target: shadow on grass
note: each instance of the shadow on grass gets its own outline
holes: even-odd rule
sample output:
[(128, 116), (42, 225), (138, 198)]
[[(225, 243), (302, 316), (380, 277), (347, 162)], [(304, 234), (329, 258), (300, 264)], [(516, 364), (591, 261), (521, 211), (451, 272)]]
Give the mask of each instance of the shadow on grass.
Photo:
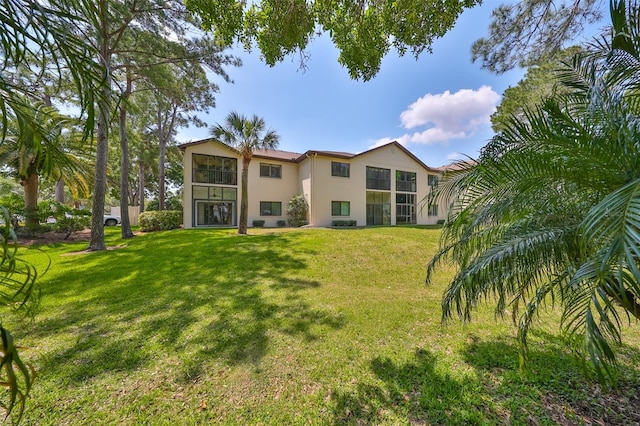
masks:
[(472, 369), (457, 375), (458, 368), (439, 367), (438, 356), (427, 350), (418, 349), (411, 361), (403, 363), (395, 362), (389, 358), (375, 358), (369, 363), (374, 379), (366, 383), (356, 383), (354, 390), (346, 386), (332, 393), (334, 424), (394, 424), (398, 423), (463, 425), (472, 424), (560, 424), (564, 425), (587, 424), (627, 425), (640, 423), (640, 386), (638, 366), (630, 352), (633, 347), (622, 347), (622, 352), (630, 357), (623, 367), (623, 374), (627, 379), (618, 389), (604, 390), (596, 383), (586, 380), (573, 355), (567, 351), (560, 337), (544, 333), (532, 333), (540, 339), (532, 347), (529, 353), (528, 367), (522, 375), (519, 370), (517, 344), (513, 339), (501, 338), (485, 342), (471, 335), (462, 352), (465, 365)]
[(177, 238), (173, 232), (154, 234), (128, 241), (128, 247), (106, 253), (95, 253), (59, 257), (64, 274), (48, 281), (43, 288), (43, 297), (52, 305), (45, 309), (31, 338), (67, 341), (44, 356), (42, 370), (55, 370), (67, 380), (78, 381), (116, 371), (131, 371), (148, 365), (154, 358), (173, 354), (177, 357), (183, 380), (188, 380), (201, 372), (204, 363), (215, 360), (232, 365), (244, 363), (258, 365), (268, 350), (274, 332), (310, 341), (328, 329), (338, 329), (344, 324), (340, 314), (315, 308), (305, 300), (305, 292), (319, 286), (319, 282), (290, 277), (292, 271), (306, 269), (305, 258), (297, 253), (295, 242), (286, 234), (238, 236), (217, 232), (184, 232)]
[[(556, 424), (600, 424), (615, 425), (636, 424), (640, 423), (640, 388), (638, 363), (632, 361), (621, 364), (622, 380), (618, 389), (603, 389), (598, 383), (589, 380), (561, 337), (538, 331), (531, 334), (541, 339), (529, 351), (527, 363), (523, 372), (519, 372), (517, 343), (512, 339), (499, 339), (485, 342), (473, 337), (467, 345), (463, 354), (465, 361), (474, 367), (481, 378), (489, 398), (502, 401), (505, 408), (509, 411), (511, 422), (526, 424), (536, 423), (542, 420)], [(619, 350), (622, 357), (630, 356), (634, 349), (623, 345)]]
[(496, 424), (497, 415), (485, 401), (467, 397), (468, 394), (477, 394), (470, 389), (479, 387), (476, 379), (466, 375), (456, 379), (436, 369), (436, 356), (428, 350), (417, 349), (412, 361), (401, 364), (394, 363), (390, 358), (374, 358), (371, 362), (371, 369), (380, 385), (358, 384), (354, 391), (341, 391), (333, 393), (335, 424), (366, 424), (395, 423), (400, 419), (406, 419), (411, 424)]

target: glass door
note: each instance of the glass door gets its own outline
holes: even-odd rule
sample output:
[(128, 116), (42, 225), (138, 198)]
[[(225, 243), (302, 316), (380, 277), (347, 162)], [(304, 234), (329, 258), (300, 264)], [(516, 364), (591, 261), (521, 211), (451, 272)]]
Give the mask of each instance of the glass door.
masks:
[(236, 226), (235, 213), (235, 203), (227, 201), (223, 202), (201, 201), (196, 201), (196, 213), (195, 218), (196, 226)]

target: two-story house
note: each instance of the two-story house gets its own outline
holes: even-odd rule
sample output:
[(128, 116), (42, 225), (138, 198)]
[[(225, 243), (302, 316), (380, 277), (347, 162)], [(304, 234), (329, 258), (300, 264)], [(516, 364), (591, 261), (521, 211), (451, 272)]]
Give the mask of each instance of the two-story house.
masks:
[[(279, 221), (287, 221), (286, 206), (294, 195), (303, 194), (309, 206), (308, 222), (312, 226), (331, 226), (335, 220), (353, 220), (359, 226), (411, 224), (434, 224), (445, 218), (447, 209), (433, 205), (428, 208), (424, 202), (432, 187), (442, 172), (425, 164), (397, 141), (358, 154), (311, 150), (301, 154), (278, 150), (255, 150), (249, 167), (248, 210), (248, 226), (255, 220), (265, 220), (265, 226), (276, 226)], [(241, 156), (238, 151), (214, 139), (206, 139), (180, 145), (184, 155), (184, 227), (237, 226), (241, 193), (240, 179), (242, 164)]]

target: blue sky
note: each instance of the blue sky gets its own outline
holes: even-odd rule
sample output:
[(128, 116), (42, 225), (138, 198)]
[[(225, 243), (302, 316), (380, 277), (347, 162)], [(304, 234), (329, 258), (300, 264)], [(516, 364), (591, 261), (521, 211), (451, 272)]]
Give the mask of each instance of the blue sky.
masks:
[[(248, 53), (238, 49), (235, 53), (243, 59), (243, 67), (229, 69), (233, 84), (218, 81), (220, 92), (216, 97), (216, 108), (203, 118), (211, 125), (222, 122), (230, 111), (259, 116), (281, 136), (279, 149), (303, 153), (309, 149), (342, 151), (358, 153), (392, 140), (398, 140), (429, 166), (441, 166), (466, 155), (475, 157), (493, 134), (489, 120), (505, 89), (516, 84), (525, 75), (522, 69), (499, 75), (488, 72), (469, 59), (472, 42), (485, 35), (492, 10), (501, 2), (488, 0), (481, 5), (464, 12), (453, 30), (433, 44), (433, 53), (424, 52), (417, 61), (410, 53), (400, 58), (394, 50), (385, 57), (379, 75), (367, 82), (350, 80), (347, 71), (337, 61), (338, 53), (326, 36), (316, 39), (308, 51), (310, 57), (306, 71), (300, 71), (298, 57), (289, 58), (272, 68), (260, 60), (259, 50)], [(209, 137), (209, 129), (189, 127), (178, 134), (180, 143)]]

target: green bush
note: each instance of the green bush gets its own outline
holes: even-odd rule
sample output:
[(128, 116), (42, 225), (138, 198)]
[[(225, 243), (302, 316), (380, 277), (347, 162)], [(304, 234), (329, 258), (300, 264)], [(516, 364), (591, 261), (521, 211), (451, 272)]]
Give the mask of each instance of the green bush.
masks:
[(145, 232), (168, 230), (180, 228), (182, 224), (183, 214), (181, 211), (171, 210), (164, 210), (162, 211), (146, 211), (140, 214), (139, 219), (139, 224), (142, 231)]
[(303, 194), (298, 194), (293, 197), (289, 202), (287, 208), (287, 212), (289, 216), (288, 222), (290, 226), (295, 227), (303, 226), (308, 223), (306, 219), (308, 210), (308, 204)]
[(286, 225), (286, 221), (282, 220), (278, 220), (276, 223), (278, 227), (285, 227)]
[[(172, 195), (165, 198), (165, 209), (168, 210), (183, 211), (182, 198)], [(154, 199), (146, 203), (145, 210), (148, 211), (158, 211), (159, 207), (159, 203), (158, 199)]]
[(52, 224), (55, 231), (60, 232), (69, 233), (82, 230), (91, 226), (91, 215), (71, 216), (71, 217), (64, 215), (60, 217), (56, 217), (56, 223)]
[(445, 220), (441, 219), (437, 221), (438, 226), (439, 225), (443, 225), (445, 222)]
[(265, 223), (265, 220), (253, 220), (253, 227), (263, 227)]
[(0, 198), (0, 205), (4, 206), (8, 211), (11, 216), (20, 215), (24, 216), (25, 213), (24, 208), (24, 196), (12, 192), (7, 195)]
[(332, 226), (335, 227), (353, 227), (357, 226), (357, 221), (355, 220), (336, 220), (332, 221)]

